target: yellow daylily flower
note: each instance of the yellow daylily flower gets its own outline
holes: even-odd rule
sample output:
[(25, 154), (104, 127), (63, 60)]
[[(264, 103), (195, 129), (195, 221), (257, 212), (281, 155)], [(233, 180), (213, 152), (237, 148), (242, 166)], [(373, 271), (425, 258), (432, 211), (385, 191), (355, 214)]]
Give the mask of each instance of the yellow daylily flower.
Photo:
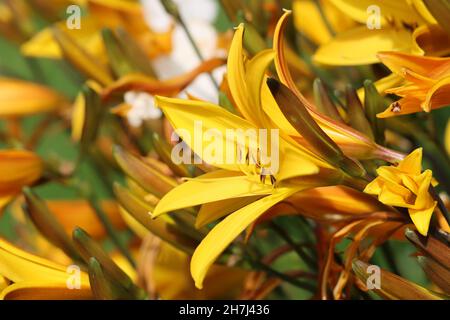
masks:
[(6, 78), (0, 78), (0, 117), (14, 117), (30, 115), (38, 113), (49, 112), (53, 111), (58, 108), (66, 106), (67, 102), (63, 96), (50, 88), (37, 84), (21, 80)]
[(89, 276), (84, 272), (80, 271), (80, 289), (68, 289), (71, 273), (67, 272), (67, 266), (60, 265), (22, 250), (16, 247), (4, 240), (0, 238), (0, 276), (6, 278), (10, 283), (0, 293), (0, 299), (87, 299), (92, 298), (89, 282)]
[(33, 153), (28, 151), (12, 150), (0, 150), (0, 210), (17, 195), (19, 194), (24, 186), (32, 185), (35, 182), (41, 177), (43, 170), (43, 162), (38, 156)]
[[(221, 145), (232, 150), (236, 150), (243, 146), (227, 135), (227, 130), (257, 130), (261, 128), (276, 128), (280, 130), (279, 153), (279, 171), (265, 175), (262, 168), (256, 164), (240, 163), (235, 157), (230, 160), (219, 150), (216, 156), (221, 160), (211, 164), (221, 169), (190, 180), (170, 190), (159, 202), (151, 215), (156, 218), (160, 214), (183, 208), (225, 200), (238, 201), (246, 197), (261, 196), (261, 199), (248, 204), (229, 215), (212, 229), (195, 250), (191, 263), (191, 273), (198, 288), (202, 288), (204, 279), (209, 268), (227, 246), (246, 228), (272, 206), (301, 190), (316, 186), (342, 182), (343, 175), (310, 151), (294, 142), (285, 131), (286, 126), (275, 126), (272, 118), (266, 112), (268, 108), (275, 107), (276, 103), (265, 81), (265, 70), (274, 57), (274, 52), (270, 50), (262, 51), (249, 61), (245, 60), (242, 43), (244, 28), (241, 24), (236, 30), (231, 46), (228, 61), (228, 83), (233, 100), (242, 117), (237, 116), (216, 105), (196, 100), (185, 100), (156, 97), (156, 103), (163, 111), (174, 128), (183, 129), (177, 132), (195, 153), (204, 156), (202, 150), (207, 150), (209, 142), (205, 139), (193, 142), (189, 138), (196, 131), (194, 119), (201, 120), (205, 131), (215, 130), (221, 138)], [(255, 146), (250, 143), (248, 147), (251, 151)], [(204, 162), (209, 161), (203, 157)]]
[(425, 111), (426, 112), (450, 105), (450, 58), (424, 57), (394, 52), (380, 52), (378, 55), (381, 61), (394, 73), (404, 78), (405, 84), (399, 87), (389, 89), (384, 92), (399, 95), (401, 99), (393, 103), (383, 112), (377, 115), (379, 118), (383, 118)]
[[(339, 33), (330, 41), (320, 46), (313, 57), (315, 61), (322, 64), (339, 66), (362, 65), (378, 63), (377, 51), (397, 51), (420, 55), (438, 55), (447, 54), (450, 49), (448, 43), (449, 35), (441, 28), (437, 24), (428, 11), (422, 0), (400, 0), (396, 1), (382, 0), (375, 1), (369, 0), (358, 1), (354, 0), (329, 0), (342, 12), (363, 25)], [(366, 24), (375, 23), (380, 24), (370, 28)]]
[(419, 232), (426, 237), (428, 230), (432, 214), (437, 203), (429, 193), (429, 189), (432, 184), (432, 170), (426, 170), (421, 174), (422, 148), (418, 148), (409, 155), (396, 166), (382, 166), (377, 169), (378, 177), (366, 186), (364, 192), (378, 196), (379, 201), (388, 205), (407, 208), (411, 219)]
[[(65, 21), (57, 23), (53, 26), (68, 34), (78, 44), (82, 44), (89, 54), (93, 56), (104, 65), (107, 61), (106, 54), (100, 31), (104, 28), (108, 28), (115, 29), (121, 26), (132, 35), (150, 57), (154, 57), (160, 54), (171, 52), (171, 31), (164, 33), (154, 33), (146, 24), (143, 16), (141, 4), (137, 1), (117, 0), (86, 0), (87, 15), (81, 18), (81, 29), (68, 29)], [(24, 54), (32, 56), (52, 58), (62, 58), (63, 53), (59, 45), (55, 40), (51, 28), (46, 28), (37, 34), (30, 40), (22, 45), (21, 49)]]

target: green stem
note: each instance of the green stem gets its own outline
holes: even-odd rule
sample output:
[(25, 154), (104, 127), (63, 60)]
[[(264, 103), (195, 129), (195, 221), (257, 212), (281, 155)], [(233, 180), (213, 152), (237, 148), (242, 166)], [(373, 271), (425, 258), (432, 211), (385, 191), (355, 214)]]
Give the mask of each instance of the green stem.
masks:
[(267, 272), (271, 276), (276, 277), (289, 283), (297, 287), (308, 291), (315, 294), (316, 287), (308, 282), (300, 281), (274, 269), (269, 266), (254, 258), (247, 246), (244, 250), (245, 253), (244, 258), (251, 266), (257, 269)]
[(295, 242), (286, 231), (274, 222), (271, 222), (270, 225), (273, 230), (285, 241), (291, 246), (300, 258), (302, 260), (311, 268), (314, 270), (317, 266), (315, 262), (303, 249), (303, 248), (296, 244)]

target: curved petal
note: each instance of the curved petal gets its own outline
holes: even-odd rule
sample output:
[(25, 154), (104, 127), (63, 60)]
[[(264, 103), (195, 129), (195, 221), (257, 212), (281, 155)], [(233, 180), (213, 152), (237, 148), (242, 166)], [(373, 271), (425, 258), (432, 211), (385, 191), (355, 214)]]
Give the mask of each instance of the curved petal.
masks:
[[(20, 282), (36, 281), (40, 282), (57, 283), (66, 286), (69, 274), (66, 271), (66, 267), (43, 258), (34, 255), (24, 251), (1, 239), (0, 240), (0, 274), (12, 281), (17, 283)], [(87, 274), (81, 271), (81, 282), (82, 286), (89, 286), (89, 280)]]
[(183, 208), (190, 207), (206, 203), (233, 198), (272, 194), (274, 188), (270, 185), (261, 183), (256, 177), (252, 178), (245, 175), (234, 175), (226, 171), (220, 171), (222, 177), (217, 177), (217, 172), (214, 172), (214, 178), (208, 178), (211, 174), (205, 174), (198, 179), (193, 179), (181, 184), (170, 191), (160, 200), (151, 217), (156, 217), (161, 214)]
[(303, 189), (299, 187), (295, 188), (289, 188), (276, 188), (272, 194), (248, 205), (231, 214), (226, 218), (214, 227), (202, 241), (193, 254), (191, 262), (191, 273), (197, 288), (201, 289), (203, 286), (203, 281), (210, 267), (218, 257), (235, 238), (268, 209), (277, 203), (285, 199), (296, 192)]
[(66, 283), (50, 283), (39, 281), (24, 281), (26, 282), (15, 283), (9, 286), (0, 292), (0, 300), (84, 300), (93, 299), (93, 295), (89, 286), (84, 286), (79, 289), (68, 289)]
[(377, 53), (381, 51), (396, 51), (420, 53), (414, 44), (411, 33), (407, 30), (398, 28), (388, 27), (381, 29), (368, 30), (366, 26), (362, 26), (339, 34), (332, 40), (318, 49), (314, 55), (314, 61), (321, 64), (337, 66), (343, 66), (364, 65), (378, 63)]

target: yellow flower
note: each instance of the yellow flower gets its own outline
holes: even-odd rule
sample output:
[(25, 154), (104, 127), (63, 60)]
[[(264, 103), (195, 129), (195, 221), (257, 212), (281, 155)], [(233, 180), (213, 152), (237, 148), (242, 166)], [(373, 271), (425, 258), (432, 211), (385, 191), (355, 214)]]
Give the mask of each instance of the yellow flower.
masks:
[(402, 86), (386, 90), (385, 92), (398, 95), (401, 99), (393, 103), (383, 112), (377, 115), (380, 118), (384, 118), (399, 115), (409, 114), (422, 111), (429, 112), (433, 109), (437, 109), (446, 106), (450, 105), (450, 58), (424, 57), (394, 52), (382, 52), (378, 54), (381, 61), (394, 73), (404, 78), (405, 82)]
[(16, 247), (4, 240), (0, 239), (0, 277), (6, 279), (8, 284), (3, 289), (0, 293), (0, 299), (88, 299), (93, 297), (90, 288), (88, 275), (84, 272), (80, 270), (80, 289), (69, 289), (70, 279), (71, 273), (67, 272), (67, 267), (26, 252)]
[(66, 105), (67, 103), (65, 99), (58, 93), (51, 89), (41, 85), (20, 80), (5, 78), (0, 78), (0, 117), (13, 117), (22, 116), (45, 112), (49, 112)]
[[(395, 1), (385, 0), (330, 0), (330, 2), (351, 18), (360, 23), (361, 25), (339, 33), (330, 41), (320, 46), (314, 56), (314, 60), (319, 63), (338, 66), (359, 65), (378, 63), (377, 52), (382, 51), (398, 51), (415, 54), (444, 55), (449, 53), (450, 48), (449, 44), (450, 37), (437, 23), (428, 11), (422, 0), (399, 0)], [(373, 27), (369, 28), (371, 22)]]
[[(242, 44), (244, 29), (241, 24), (236, 30), (231, 46), (228, 59), (228, 82), (233, 100), (242, 117), (237, 116), (216, 105), (196, 100), (187, 101), (178, 99), (156, 97), (156, 103), (163, 111), (175, 129), (183, 129), (178, 133), (197, 155), (203, 155), (210, 142), (205, 139), (192, 143), (190, 136), (195, 135), (195, 120), (201, 120), (205, 131), (212, 130), (220, 133), (222, 147), (227, 145), (227, 150), (238, 150), (241, 146), (233, 139), (228, 139), (227, 130), (257, 130), (261, 128), (276, 128), (280, 131), (279, 144), (279, 170), (275, 173), (265, 175), (257, 164), (241, 163), (235, 158), (228, 162), (225, 153), (217, 154), (221, 161), (212, 164), (221, 169), (188, 181), (172, 189), (161, 199), (153, 212), (153, 217), (175, 210), (208, 203), (215, 203), (223, 208), (214, 213), (214, 219), (229, 215), (211, 230), (194, 252), (191, 263), (191, 273), (198, 288), (202, 288), (204, 279), (209, 268), (227, 246), (243, 231), (267, 210), (300, 190), (342, 181), (342, 173), (305, 148), (293, 141), (285, 131), (286, 126), (276, 126), (271, 118), (266, 112), (268, 108), (276, 108), (281, 113), (267, 85), (265, 72), (275, 55), (271, 49), (258, 53), (252, 60), (246, 61)], [(256, 146), (249, 144), (249, 154)], [(211, 220), (203, 215), (198, 215), (203, 219)], [(235, 208), (233, 213), (229, 208)], [(196, 223), (203, 224), (204, 220)]]
[(429, 189), (432, 184), (432, 170), (426, 170), (421, 174), (422, 148), (418, 148), (409, 155), (396, 166), (382, 166), (377, 169), (378, 177), (365, 187), (364, 192), (378, 196), (379, 201), (387, 205), (407, 208), (411, 219), (419, 232), (426, 237), (428, 230), (432, 214), (437, 203), (429, 193)]
[(43, 164), (41, 159), (33, 153), (28, 151), (10, 150), (2, 150), (0, 153), (0, 210), (15, 196), (19, 194), (24, 186), (31, 185), (41, 177), (43, 170)]
[[(114, 29), (121, 27), (133, 36), (134, 40), (139, 43), (149, 57), (154, 57), (160, 54), (170, 52), (171, 48), (171, 31), (159, 34), (152, 32), (146, 24), (143, 16), (141, 4), (137, 1), (115, 0), (87, 0), (85, 5), (89, 15), (81, 17), (81, 29), (68, 29), (66, 26), (66, 21), (56, 23), (54, 27), (63, 32), (77, 44), (83, 47), (89, 55), (95, 57), (97, 63), (106, 64), (107, 60), (106, 53), (103, 43), (100, 30), (103, 28), (109, 28)], [(46, 28), (38, 33), (30, 40), (22, 45), (21, 49), (24, 54), (31, 56), (54, 58), (62, 58), (63, 52), (55, 39), (51, 28)]]

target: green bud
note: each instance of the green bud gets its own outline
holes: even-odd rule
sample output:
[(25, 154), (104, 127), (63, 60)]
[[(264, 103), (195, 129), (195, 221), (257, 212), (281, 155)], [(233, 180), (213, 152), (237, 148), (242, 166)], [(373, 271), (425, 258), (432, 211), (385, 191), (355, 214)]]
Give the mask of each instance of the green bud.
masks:
[(38, 197), (29, 187), (25, 187), (23, 190), (26, 202), (23, 207), (24, 211), (29, 217), (36, 227), (44, 237), (57, 247), (61, 249), (70, 257), (75, 261), (82, 261), (82, 260), (75, 247), (72, 241), (62, 226), (51, 212), (43, 200)]

